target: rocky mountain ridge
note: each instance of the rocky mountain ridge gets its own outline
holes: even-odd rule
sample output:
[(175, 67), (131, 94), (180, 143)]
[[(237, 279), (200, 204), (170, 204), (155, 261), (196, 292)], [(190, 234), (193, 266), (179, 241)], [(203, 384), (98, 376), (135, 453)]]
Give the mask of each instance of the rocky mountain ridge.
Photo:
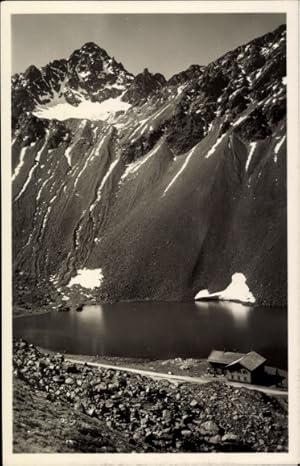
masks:
[(62, 300), (175, 300), (192, 299), (199, 290), (217, 291), (227, 287), (235, 273), (242, 273), (257, 303), (286, 305), (286, 29), (283, 25), (276, 30), (235, 49), (207, 66), (194, 65), (166, 81), (163, 75), (150, 73), (147, 69), (135, 77), (95, 44), (86, 44), (67, 60), (58, 60), (39, 70), (35, 66), (12, 78), (12, 147), (15, 295), (16, 299), (33, 283), (40, 300), (39, 287)]

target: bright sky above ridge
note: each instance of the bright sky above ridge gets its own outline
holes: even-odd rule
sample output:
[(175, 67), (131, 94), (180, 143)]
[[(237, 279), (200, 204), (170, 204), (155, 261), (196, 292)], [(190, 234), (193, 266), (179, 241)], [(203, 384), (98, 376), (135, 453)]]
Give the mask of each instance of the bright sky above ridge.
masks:
[(228, 51), (274, 29), (285, 21), (285, 14), (226, 14), (221, 14), (107, 14), (83, 14), (12, 15), (12, 73), (22, 72), (30, 65), (43, 66), (55, 59), (68, 58), (71, 53), (87, 42), (94, 42), (106, 50), (109, 55), (114, 56), (116, 60), (122, 62), (127, 71), (137, 74), (147, 67), (152, 72), (160, 72), (167, 78), (187, 68), (192, 64), (206, 65)]

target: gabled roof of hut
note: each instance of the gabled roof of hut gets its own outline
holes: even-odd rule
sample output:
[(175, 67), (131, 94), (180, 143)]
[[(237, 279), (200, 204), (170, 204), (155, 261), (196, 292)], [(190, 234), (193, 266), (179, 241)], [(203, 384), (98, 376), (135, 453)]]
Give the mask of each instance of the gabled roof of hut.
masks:
[(210, 354), (208, 358), (208, 361), (213, 363), (217, 363), (227, 365), (232, 363), (238, 360), (246, 354), (242, 353), (230, 352), (225, 351), (213, 350)]
[(217, 350), (213, 350), (210, 354), (208, 358), (208, 362), (213, 363), (221, 364), (229, 368), (233, 366), (238, 363), (243, 367), (250, 371), (254, 370), (266, 362), (266, 358), (265, 358), (256, 352), (252, 351), (246, 354), (245, 353), (231, 352), (221, 351)]

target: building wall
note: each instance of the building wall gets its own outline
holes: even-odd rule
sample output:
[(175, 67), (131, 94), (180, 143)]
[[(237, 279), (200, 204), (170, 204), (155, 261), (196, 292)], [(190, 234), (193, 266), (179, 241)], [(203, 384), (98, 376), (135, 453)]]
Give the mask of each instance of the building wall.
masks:
[(232, 370), (226, 369), (224, 365), (219, 364), (215, 363), (211, 363), (209, 364), (210, 370), (211, 372), (218, 375), (224, 375), (226, 376), (228, 380), (236, 381), (246, 383), (251, 383), (252, 381), (251, 372), (245, 369), (240, 367), (236, 367)]
[(251, 383), (252, 381), (251, 372), (246, 369), (242, 368), (240, 369), (232, 370), (226, 369), (225, 374), (229, 381), (230, 380), (245, 383)]
[(221, 375), (224, 374), (225, 368), (225, 366), (220, 364), (214, 363), (209, 363), (209, 367), (211, 372), (217, 374)]

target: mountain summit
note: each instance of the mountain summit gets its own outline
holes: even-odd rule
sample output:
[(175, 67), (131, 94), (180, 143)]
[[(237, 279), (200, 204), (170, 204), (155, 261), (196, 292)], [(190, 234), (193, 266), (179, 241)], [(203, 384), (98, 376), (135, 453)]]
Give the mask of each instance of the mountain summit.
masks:
[[(35, 290), (33, 298), (36, 302), (106, 300), (188, 300), (198, 296), (219, 295), (231, 299), (267, 304), (285, 305), (287, 296), (286, 175), (286, 29), (282, 27), (239, 47), (206, 66), (194, 65), (167, 80), (160, 74), (146, 70), (135, 77), (93, 42), (85, 44), (67, 59), (57, 60), (40, 69), (33, 66), (12, 78), (12, 145), (15, 299), (20, 301), (29, 284)], [(237, 275), (245, 293), (237, 290)]]
[(106, 51), (92, 42), (84, 44), (80, 49), (74, 51), (68, 59), (57, 60), (39, 69), (31, 65), (25, 72), (14, 76), (12, 80), (13, 88), (12, 113), (13, 117), (13, 128), (18, 127), (19, 118), (23, 119), (24, 114), (37, 110), (38, 114), (57, 105), (68, 104), (76, 107), (82, 102), (101, 102), (107, 99), (119, 96), (129, 87), (133, 79), (133, 75), (125, 70), (122, 64), (117, 62), (114, 58), (109, 56)]

